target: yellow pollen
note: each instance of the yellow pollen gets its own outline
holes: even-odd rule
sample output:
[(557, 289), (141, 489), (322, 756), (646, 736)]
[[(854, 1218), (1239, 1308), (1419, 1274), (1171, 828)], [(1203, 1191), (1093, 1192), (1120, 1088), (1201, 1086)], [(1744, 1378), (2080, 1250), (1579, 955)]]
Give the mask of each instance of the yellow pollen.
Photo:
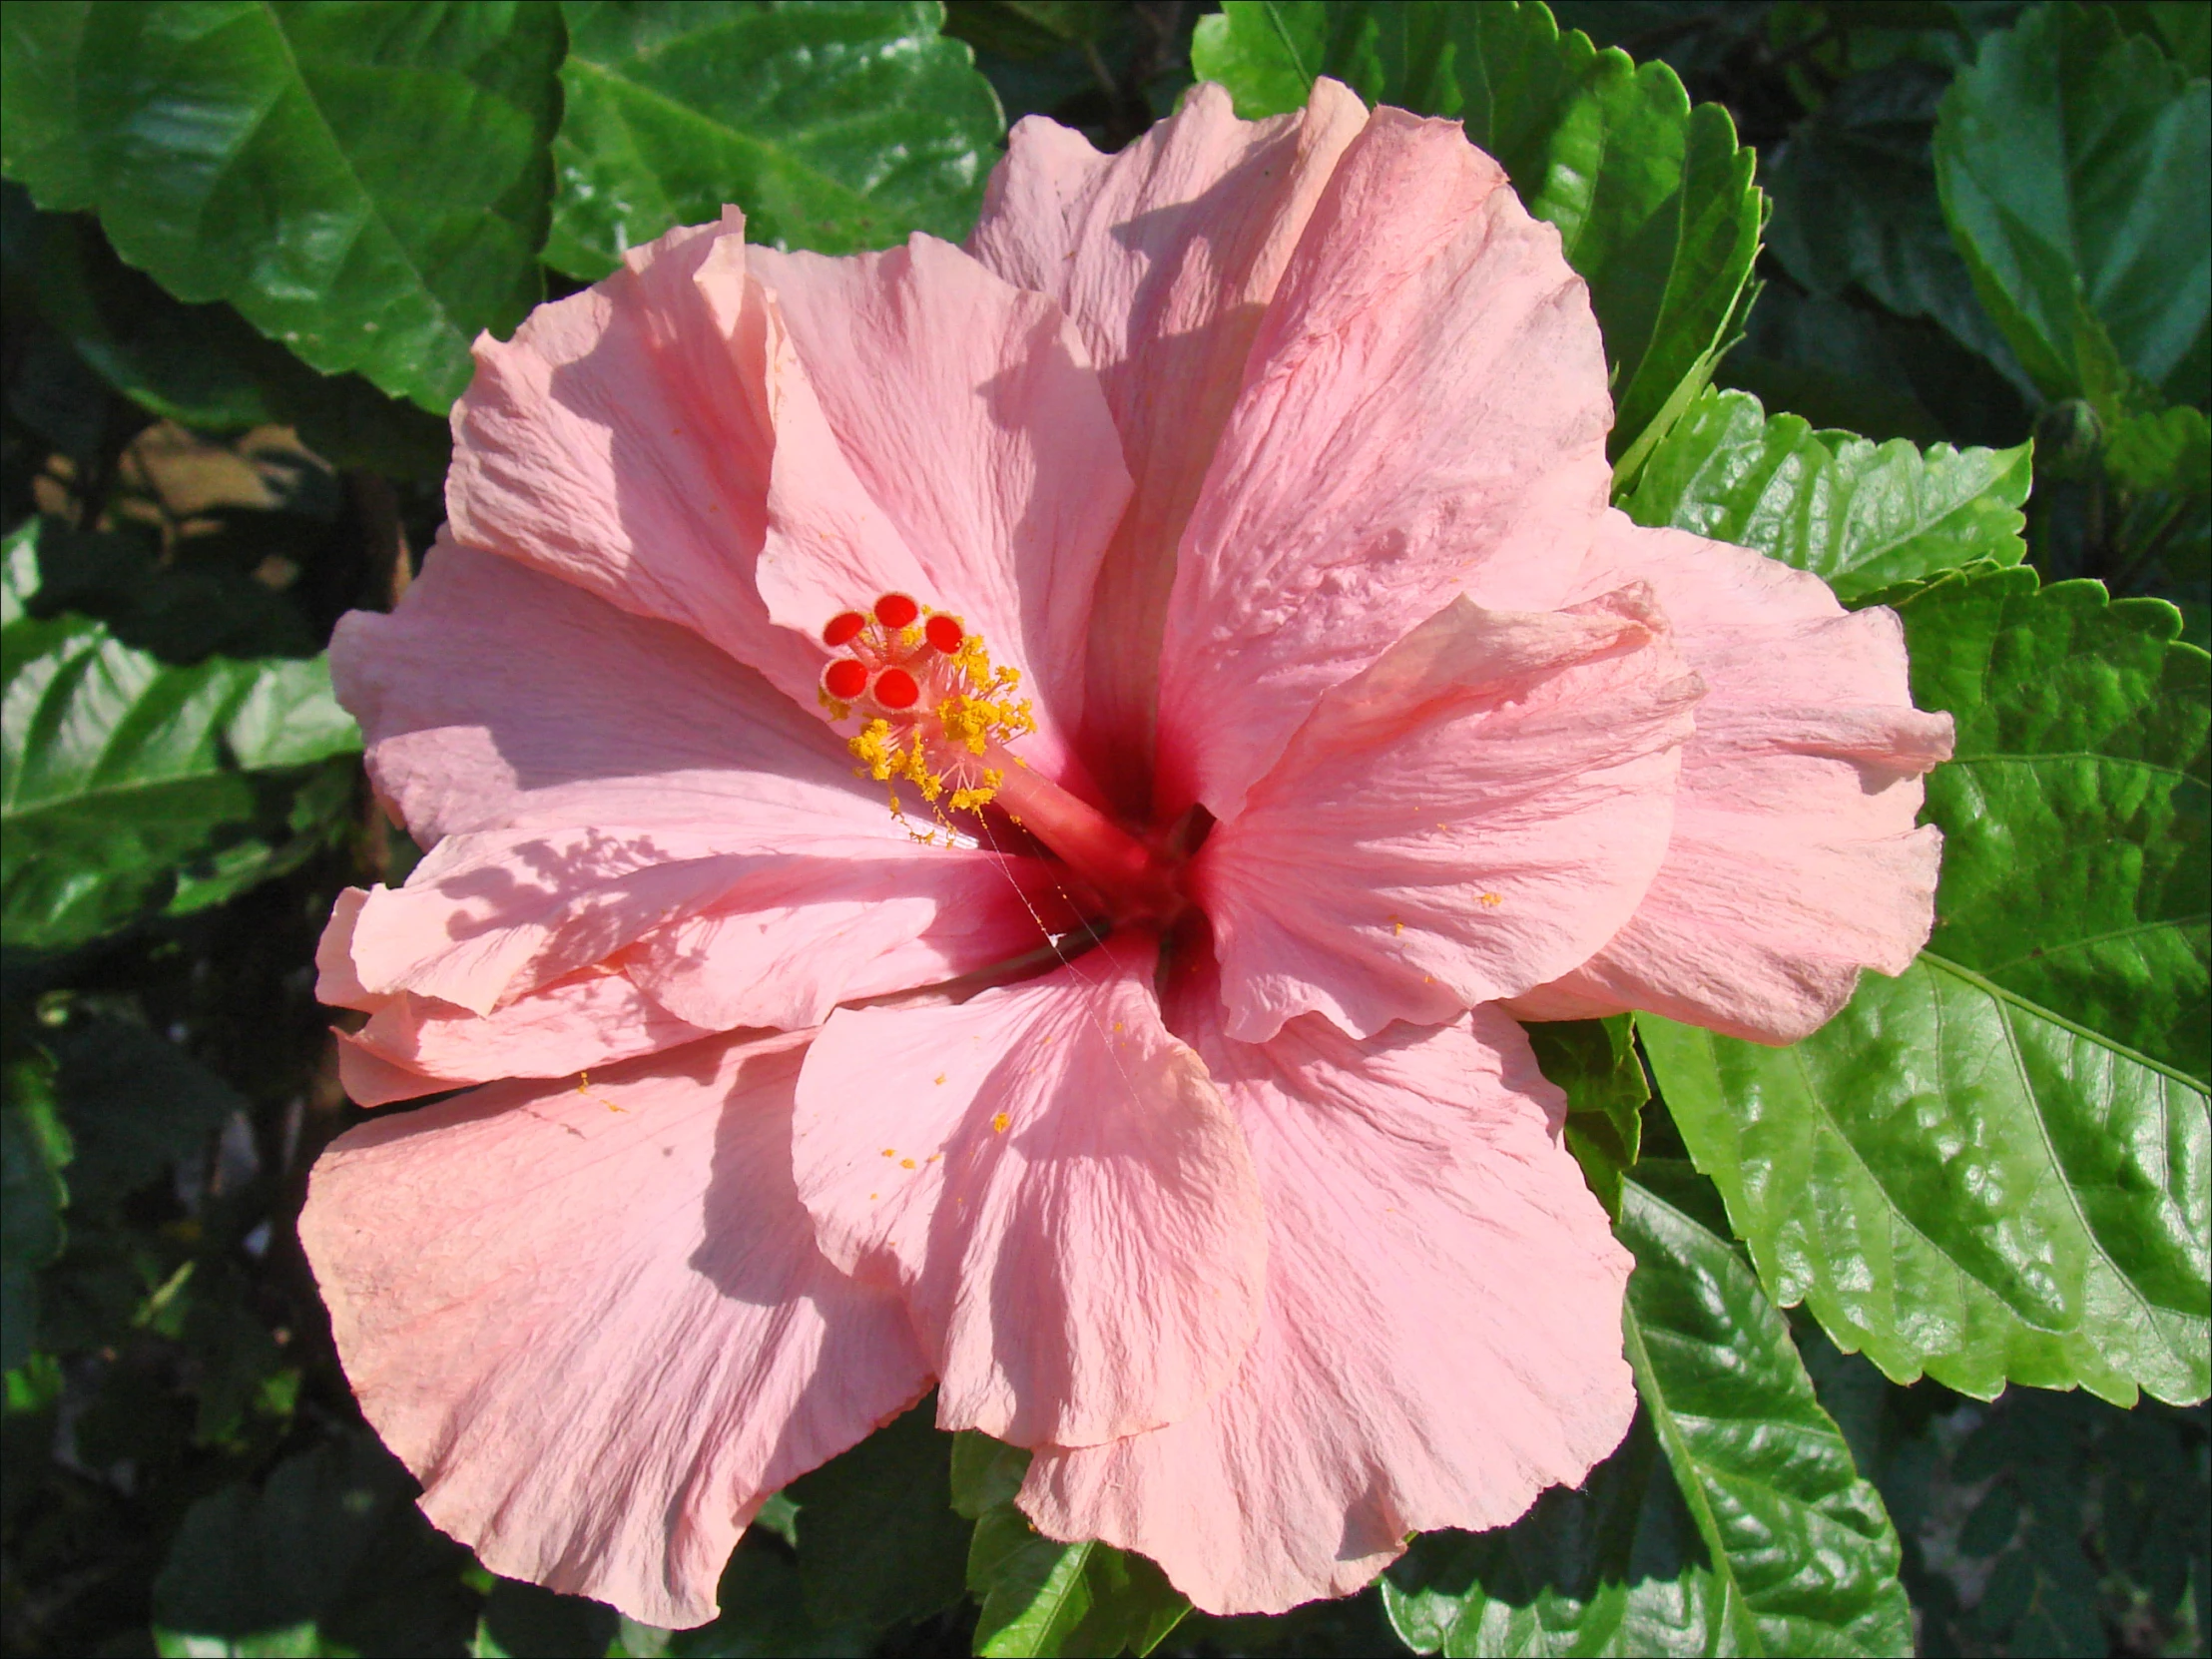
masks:
[(939, 1086), (943, 1085), (946, 1081), (946, 1074), (940, 1073), (934, 1078), (934, 1083)]
[(907, 1170), (913, 1170), (916, 1166), (915, 1160), (909, 1158), (900, 1160), (900, 1168)]
[(1479, 902), (1488, 907), (1496, 907), (1502, 903), (1501, 895), (1494, 892), (1484, 892), (1480, 897)]
[[(940, 654), (927, 645), (927, 627), (919, 622), (900, 629), (865, 634), (851, 648), (863, 665), (897, 666), (918, 680), (926, 696), (917, 708), (867, 718), (846, 744), (865, 775), (888, 786), (892, 817), (905, 822), (897, 794), (901, 782), (915, 786), (940, 827), (948, 829), (942, 811), (974, 812), (992, 803), (1004, 782), (1003, 770), (968, 766), (965, 757), (979, 758), (1037, 728), (1030, 702), (1015, 695), (1021, 679), (1019, 670), (993, 665), (980, 635), (963, 633), (957, 650)], [(818, 701), (833, 723), (852, 717), (855, 707), (818, 687)], [(916, 838), (933, 842), (935, 835), (916, 833)]]
[(999, 1134), (1004, 1134), (1010, 1123), (1010, 1115), (1003, 1111), (994, 1115), (991, 1121), (993, 1132)]
[(886, 1158), (891, 1158), (896, 1156), (894, 1148), (883, 1148), (880, 1155)]

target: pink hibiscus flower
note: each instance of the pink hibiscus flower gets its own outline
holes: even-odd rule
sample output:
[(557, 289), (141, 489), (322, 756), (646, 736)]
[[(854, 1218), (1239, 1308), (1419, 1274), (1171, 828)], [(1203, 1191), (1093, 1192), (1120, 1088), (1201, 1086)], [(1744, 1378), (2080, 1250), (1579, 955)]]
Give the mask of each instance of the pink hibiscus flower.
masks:
[(362, 1409), (424, 1484), (423, 1508), (492, 1567), (674, 1627), (710, 1618), (723, 1561), (764, 1498), (936, 1388), (938, 1419), (1036, 1448), (1019, 1502), (1044, 1532), (1140, 1549), (1205, 1609), (1274, 1610), (1364, 1584), (1419, 1529), (1502, 1525), (1615, 1446), (1635, 1405), (1619, 1333), (1627, 1261), (1559, 1138), (1564, 1108), (1514, 1020), (1646, 1008), (1768, 1041), (1802, 1036), (1842, 1004), (1863, 964), (1899, 972), (1929, 932), (1937, 836), (1913, 821), (1949, 722), (1912, 709), (1896, 617), (1843, 613), (1821, 582), (1740, 549), (1632, 525), (1607, 507), (1607, 371), (1583, 283), (1457, 126), (1379, 109), (1324, 81), (1303, 114), (1248, 124), (1213, 87), (1117, 157), (1036, 118), (1017, 126), (972, 240), (834, 260), (746, 247), (740, 218), (672, 233), (479, 354), (455, 421), (449, 531), (394, 614), (348, 617), (332, 653), (380, 795), (429, 851), (403, 888), (345, 894), (320, 951), (324, 999), (368, 1013), (342, 1049), (346, 1085), (362, 1103), (488, 1085), (349, 1132), (318, 1163), (301, 1228)]

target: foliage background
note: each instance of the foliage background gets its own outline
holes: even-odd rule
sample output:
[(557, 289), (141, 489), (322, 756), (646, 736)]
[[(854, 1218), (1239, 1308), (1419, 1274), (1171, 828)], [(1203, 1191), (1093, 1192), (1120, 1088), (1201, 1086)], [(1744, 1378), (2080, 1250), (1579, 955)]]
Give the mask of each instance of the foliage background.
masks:
[[(793, 6), (11, 4), (5, 14), (4, 755), (5, 1397), (0, 1636), (9, 1653), (757, 1653), (1583, 1651), (2206, 1652), (2208, 1431), (2204, 1396), (2205, 672), (2208, 602), (2206, 7), (2181, 5), (1568, 3), (1523, 7), (967, 0)], [(1589, 278), (1615, 372), (1619, 498), (1632, 515), (1757, 544), (1907, 616), (1921, 702), (1959, 714), (1962, 758), (1930, 791), (1951, 847), (1933, 954), (1786, 1055), (1643, 1021), (1547, 1030), (1541, 1057), (1575, 1100), (1569, 1138), (1640, 1260), (1630, 1322), (1647, 1415), (1590, 1483), (1499, 1534), (1424, 1537), (1379, 1589), (1275, 1619), (1188, 1618), (1148, 1562), (1035, 1539), (1006, 1503), (1018, 1456), (908, 1416), (773, 1503), (733, 1559), (716, 1625), (674, 1636), (490, 1575), (423, 1522), (347, 1393), (291, 1227), (315, 1152), (349, 1123), (310, 960), (335, 890), (404, 874), (416, 852), (370, 805), (319, 655), (339, 613), (393, 601), (440, 520), (445, 408), (467, 379), (467, 339), (606, 273), (623, 248), (738, 201), (761, 239), (835, 252), (966, 230), (1007, 119), (1042, 111), (1117, 149), (1175, 106), (1195, 58), (1251, 115), (1293, 106), (1323, 68), (1378, 99), (1467, 120)], [(2180, 1207), (2094, 1210), (2115, 1146), (2164, 1133)], [(1893, 1224), (1961, 1209), (1886, 1265), (1890, 1312), (1855, 1292), (1852, 1223)], [(2022, 1229), (2143, 1314), (2087, 1315), (2005, 1252)], [(1957, 1079), (2005, 1043), (2046, 1063), (2015, 1084)], [(1927, 1340), (1927, 1310), (1958, 1284), (1953, 1336)], [(1855, 1187), (1845, 1142), (1889, 1161)]]

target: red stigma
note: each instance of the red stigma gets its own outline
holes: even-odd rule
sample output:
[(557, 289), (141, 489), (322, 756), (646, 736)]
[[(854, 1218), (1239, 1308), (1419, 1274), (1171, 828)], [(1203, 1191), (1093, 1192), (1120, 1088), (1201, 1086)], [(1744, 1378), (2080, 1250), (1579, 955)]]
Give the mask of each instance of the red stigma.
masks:
[[(841, 659), (829, 664), (824, 673), (822, 683), (824, 690), (831, 697), (841, 702), (849, 702), (857, 699), (866, 688), (868, 676), (866, 668), (860, 662), (850, 659)], [(839, 617), (837, 623), (846, 619)]]
[[(910, 674), (899, 668), (885, 668), (874, 679), (873, 692), (876, 702), (886, 709), (900, 711), (911, 708), (917, 703), (920, 693), (918, 684)], [(879, 602), (878, 609), (879, 617), (882, 608)]]
[(964, 635), (960, 624), (948, 615), (940, 613), (928, 618), (924, 630), (927, 643), (941, 653), (950, 655), (958, 651), (963, 641)]
[(833, 649), (842, 646), (857, 636), (866, 624), (866, 619), (860, 612), (846, 611), (835, 616), (823, 628), (822, 637), (824, 644)]
[(900, 629), (912, 624), (920, 614), (918, 604), (906, 595), (896, 592), (883, 594), (874, 602), (873, 613), (876, 621), (887, 628)]

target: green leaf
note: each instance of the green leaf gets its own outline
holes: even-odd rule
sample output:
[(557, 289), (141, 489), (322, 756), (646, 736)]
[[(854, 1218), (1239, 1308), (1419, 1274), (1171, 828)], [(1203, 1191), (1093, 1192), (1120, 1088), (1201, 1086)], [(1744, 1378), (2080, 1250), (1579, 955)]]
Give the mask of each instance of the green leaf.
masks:
[(2037, 386), (2049, 397), (2087, 396), (2109, 417), (2138, 401), (2137, 382), (2162, 389), (2169, 401), (2203, 403), (2212, 386), (2212, 245), (2202, 233), (2212, 208), (2212, 83), (2191, 79), (2152, 41), (2123, 33), (2109, 12), (2062, 4), (2030, 7), (2014, 28), (1991, 36), (1942, 100), (1935, 158), (1944, 213), (1979, 294)]
[(1012, 1503), (1033, 1456), (1028, 1449), (1010, 1445), (975, 1430), (960, 1430), (954, 1437), (949, 1469), (951, 1504), (956, 1513), (970, 1520), (979, 1519), (988, 1509)]
[(1063, 1543), (1040, 1536), (1010, 1501), (984, 1511), (976, 1524), (968, 1558), (967, 1583), (981, 1605), (972, 1648), (977, 1655), (1149, 1654), (1190, 1610), (1190, 1601), (1175, 1590), (1158, 1567), (1146, 1558), (1096, 1541)]
[(2000, 330), (1976, 297), (1971, 277), (1948, 233), (1936, 187), (1933, 151), (1936, 111), (1949, 78), (1933, 65), (1904, 61), (1856, 77), (1840, 88), (1775, 151), (1762, 179), (1775, 203), (1767, 244), (1789, 275), (1817, 295), (1834, 296), (1859, 287), (1893, 313), (1931, 318), (2026, 390), (2027, 378)]
[(2030, 448), (1955, 450), (1941, 443), (1925, 450), (1901, 439), (1878, 445), (1844, 432), (1818, 432), (1794, 415), (1766, 416), (1757, 399), (1742, 391), (1707, 391), (1658, 447), (1635, 490), (1619, 504), (1637, 523), (1671, 527), (1750, 547), (1823, 577), (1847, 603), (1862, 600), (1881, 587), (1978, 561), (2015, 565), (2024, 557), (2021, 510), (2031, 482)]
[(2158, 411), (2127, 416), (2113, 429), (2102, 458), (2107, 473), (2122, 489), (2139, 492), (2159, 491), (2200, 498), (2212, 494), (2212, 427), (2203, 411), (2184, 404)]
[[(481, 329), (509, 330), (543, 291), (536, 261), (549, 221), (561, 27), (551, 8), (517, 3), (267, 5), (243, 0), (156, 0), (130, 5), (9, 7), (0, 31), (8, 87), (0, 164), (48, 210), (95, 208), (118, 253), (187, 302), (229, 300), (257, 327), (326, 373), (357, 370), (385, 390), (441, 415), (469, 380), (469, 344)], [(33, 76), (50, 81), (22, 100), (15, 91)]]
[[(1646, 1184), (1627, 1182), (1618, 1234), (1635, 1255), (1623, 1330), (1642, 1404), (1626, 1442), (1575, 1491), (1551, 1490), (1515, 1525), (1480, 1534), (1436, 1533), (1420, 1539), (1383, 1580), (1384, 1602), (1399, 1633), (1416, 1651), (1455, 1654), (1903, 1654), (1912, 1651), (1910, 1613), (1897, 1574), (1900, 1547), (1878, 1494), (1858, 1473), (1843, 1435), (1819, 1404), (1784, 1322), (1729, 1244)], [(1662, 1165), (1650, 1166), (1663, 1187), (1679, 1184)]]
[(20, 254), (11, 246), (10, 261), (22, 260), (38, 309), (102, 377), (149, 412), (200, 429), (231, 431), (271, 423), (293, 425), (309, 448), (338, 466), (364, 466), (392, 476), (434, 479), (443, 472), (452, 441), (444, 422), (413, 404), (390, 399), (359, 375), (322, 375), (256, 330), (228, 304), (187, 305), (116, 258), (94, 220), (37, 213), (26, 204), (20, 229), (11, 221), (10, 234), (26, 243)]
[(1240, 114), (1255, 117), (1301, 106), (1316, 75), (1336, 75), (1370, 101), (1463, 120), (1468, 138), (1501, 162), (1531, 214), (1558, 227), (1567, 263), (1586, 279), (1605, 341), (1617, 414), (1609, 448), (1621, 482), (1632, 480), (1650, 448), (1705, 382), (1734, 329), (1758, 243), (1764, 200), (1753, 184), (1754, 156), (1738, 146), (1732, 121), (1718, 104), (1692, 107), (1677, 75), (1663, 63), (1637, 64), (1617, 49), (1598, 51), (1580, 31), (1561, 33), (1543, 6), (1465, 1), (1226, 0), (1222, 14), (1202, 20), (1193, 44), (1194, 69), (1228, 86)]
[(331, 694), (326, 659), (236, 661), (217, 657), (182, 669), (120, 644), (102, 625), (74, 615), (41, 620), (26, 614), (23, 603), (35, 580), (38, 521), (33, 520), (0, 543), (0, 912), (11, 943), (43, 950), (75, 945), (165, 906), (175, 912), (215, 902), (302, 857), (325, 840), (346, 800), (352, 764), (334, 759), (358, 753), (359, 732)]
[(247, 1103), (235, 1090), (165, 1038), (141, 1024), (106, 1014), (76, 1011), (43, 1034), (56, 1063), (55, 1090), (76, 1151), (71, 1180), (75, 1201), (82, 1208), (113, 1207), (157, 1179), (167, 1178), (178, 1158), (202, 1148), (227, 1119), (247, 1109)]
[(2178, 615), (2160, 600), (2107, 601), (2098, 584), (2073, 581), (2039, 589), (2032, 571), (1968, 573), (1895, 598), (1907, 630), (1917, 702), (1951, 712), (1958, 727), (1953, 761), (1929, 779), (1927, 817), (1947, 835), (1932, 952), (1980, 974), (2005, 992), (2203, 1083), (2212, 1079), (2212, 1003), (2208, 1003), (2208, 910), (2212, 910), (2212, 831), (2207, 815), (2208, 662), (2204, 652), (2177, 642)]
[(2083, 1387), (2128, 1404), (2139, 1386), (2166, 1400), (2201, 1399), (2207, 1390), (2208, 1255), (2212, 1255), (2212, 1134), (2201, 1076), (2206, 1062), (2206, 656), (2175, 641), (2176, 613), (2156, 600), (2108, 604), (2094, 583), (2067, 583), (2039, 591), (2030, 570), (1960, 572), (1892, 598), (1906, 625), (1917, 703), (1955, 714), (1957, 758), (1930, 778), (1928, 816), (1948, 837), (1930, 950), (1899, 979), (1868, 976), (1842, 1015), (1793, 1049), (1768, 1049), (1650, 1018), (1638, 1021), (1648, 1057), (1694, 1159), (1716, 1181), (1770, 1291), (1784, 1306), (1804, 1302), (1836, 1341), (1904, 1382), (1925, 1374), (1983, 1398), (2010, 1382)]
[(66, 1237), (63, 1215), (71, 1196), (61, 1172), (74, 1156), (70, 1137), (55, 1109), (52, 1061), (29, 1036), (14, 1029), (18, 1018), (11, 1008), (4, 1063), (4, 1097), (0, 1097), (0, 1371), (13, 1372), (31, 1357), (38, 1330), (38, 1272), (60, 1256)]
[(1096, 1541), (1061, 1542), (1040, 1536), (1013, 1502), (1031, 1458), (1031, 1452), (971, 1430), (955, 1436), (950, 1468), (952, 1508), (976, 1522), (965, 1567), (967, 1588), (981, 1606), (972, 1649), (978, 1655), (1149, 1654), (1192, 1608), (1151, 1560)]
[(835, 253), (890, 246), (917, 229), (957, 242), (971, 227), (1004, 127), (995, 97), (964, 44), (940, 36), (943, 8), (932, 0), (753, 5), (666, 0), (620, 5), (564, 0), (571, 47), (561, 73), (567, 104), (555, 150), (560, 191), (545, 259), (571, 276), (594, 280), (614, 270), (624, 252), (677, 225), (713, 221), (727, 202), (745, 209), (752, 241)]
[(414, 1483), (382, 1446), (360, 1432), (332, 1437), (279, 1463), (261, 1487), (236, 1482), (200, 1499), (186, 1512), (152, 1588), (153, 1622), (161, 1652), (181, 1654), (332, 1654), (461, 1651), (474, 1624), (472, 1602), (457, 1578), (464, 1550), (431, 1530), (409, 1502)]
[(2151, 37), (2193, 77), (2212, 75), (2212, 13), (2194, 0), (2111, 0), (2111, 9), (2129, 31)]
[(928, 1616), (958, 1601), (962, 1593), (969, 1527), (951, 1508), (950, 1459), (953, 1436), (933, 1427), (933, 1394), (848, 1451), (794, 1483), (789, 1490), (801, 1509), (799, 1567), (808, 1613), (823, 1627), (858, 1623), (879, 1629), (901, 1620)]
[(621, 1617), (607, 1605), (581, 1597), (560, 1594), (526, 1582), (498, 1578), (484, 1602), (473, 1647), (477, 1659), (575, 1659), (606, 1654), (616, 1638)]
[(1636, 1163), (1641, 1143), (1641, 1112), (1650, 1092), (1635, 1048), (1632, 1015), (1602, 1019), (1533, 1023), (1526, 1029), (1544, 1076), (1568, 1095), (1565, 1142), (1583, 1170), (1587, 1183), (1616, 1221), (1620, 1211), (1622, 1174)]
[(831, 1659), (874, 1651), (881, 1631), (849, 1614), (828, 1624), (818, 1624), (808, 1612), (800, 1568), (786, 1552), (749, 1539), (735, 1551), (721, 1579), (717, 1595), (723, 1613), (709, 1625), (669, 1633), (662, 1651), (672, 1659), (806, 1659), (810, 1656)]

